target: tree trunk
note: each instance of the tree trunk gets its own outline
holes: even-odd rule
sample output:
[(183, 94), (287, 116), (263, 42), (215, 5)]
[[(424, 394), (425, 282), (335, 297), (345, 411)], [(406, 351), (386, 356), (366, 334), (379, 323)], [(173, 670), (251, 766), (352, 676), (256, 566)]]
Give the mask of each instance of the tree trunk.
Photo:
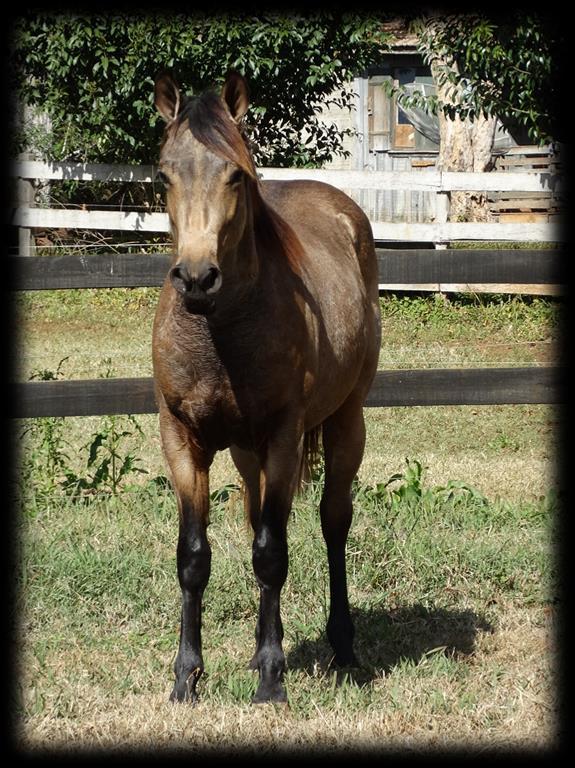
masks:
[[(431, 64), (431, 69), (436, 85), (439, 108), (440, 149), (437, 165), (438, 170), (483, 172), (492, 168), (492, 149), (497, 118), (480, 115), (473, 120), (463, 120), (457, 115), (452, 119), (441, 110), (441, 104), (456, 104), (456, 99), (453, 95), (453, 85), (439, 77), (439, 71), (447, 65), (447, 61), (437, 52)], [(478, 193), (452, 192), (449, 220), (456, 221), (483, 221), (489, 218), (485, 196)], [(456, 64), (449, 64), (451, 69), (457, 71)], [(434, 23), (442, 23), (436, 19)]]

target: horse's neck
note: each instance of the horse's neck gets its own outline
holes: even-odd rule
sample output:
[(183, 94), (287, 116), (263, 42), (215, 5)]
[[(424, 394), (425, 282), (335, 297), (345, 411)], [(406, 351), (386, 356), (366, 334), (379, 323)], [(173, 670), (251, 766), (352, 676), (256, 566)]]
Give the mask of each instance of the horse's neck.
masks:
[(244, 316), (249, 305), (255, 310), (265, 299), (265, 293), (271, 282), (277, 280), (278, 262), (281, 255), (277, 251), (282, 247), (267, 207), (256, 188), (248, 199), (248, 207), (245, 227), (241, 238), (236, 247), (225, 258), (225, 266), (223, 270), (223, 285), (218, 301), (219, 306), (214, 320), (218, 321), (232, 319), (235, 314)]

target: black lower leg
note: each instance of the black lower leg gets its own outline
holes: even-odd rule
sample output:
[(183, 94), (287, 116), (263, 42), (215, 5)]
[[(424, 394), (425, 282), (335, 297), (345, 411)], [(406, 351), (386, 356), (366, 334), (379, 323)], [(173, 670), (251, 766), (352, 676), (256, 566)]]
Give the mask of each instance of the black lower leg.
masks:
[(209, 579), (211, 560), (211, 550), (204, 530), (180, 534), (177, 551), (178, 573), (182, 594), (182, 607), (179, 649), (174, 668), (175, 676), (175, 683), (170, 699), (174, 701), (197, 701), (196, 685), (204, 669), (201, 648), (201, 607), (203, 593)]
[[(347, 585), (345, 548), (351, 515), (351, 499), (338, 500), (339, 514), (334, 514), (335, 504), (329, 500), (329, 496), (324, 496), (321, 505), (322, 528), (327, 547), (329, 570), (330, 592), (330, 610), (327, 626), (327, 633), (328, 639), (335, 653), (334, 663), (339, 666), (346, 666), (356, 664), (356, 659), (353, 649), (354, 627), (350, 614)], [(344, 506), (346, 514), (341, 514)]]
[(330, 612), (326, 628), (328, 639), (335, 653), (334, 661), (336, 665), (341, 666), (355, 665), (356, 659), (353, 648), (354, 628), (350, 613), (347, 590), (345, 562), (345, 547), (328, 547), (328, 555), (330, 579)]
[(254, 703), (259, 703), (271, 701), (280, 702), (286, 701), (286, 694), (283, 685), (283, 676), (285, 668), (285, 658), (282, 648), (283, 630), (280, 614), (280, 594), (287, 575), (288, 557), (285, 530), (276, 531), (263, 523), (256, 534), (253, 544), (253, 566), (260, 590), (260, 602), (257, 632), (257, 648), (251, 664), (260, 671), (259, 685), (253, 699)]

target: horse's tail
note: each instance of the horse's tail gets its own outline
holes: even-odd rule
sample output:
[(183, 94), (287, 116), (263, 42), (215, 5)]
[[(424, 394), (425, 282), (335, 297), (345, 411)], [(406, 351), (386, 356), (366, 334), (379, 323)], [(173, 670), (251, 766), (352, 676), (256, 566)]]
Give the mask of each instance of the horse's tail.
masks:
[(321, 457), (321, 433), (322, 429), (321, 424), (305, 433), (304, 438), (304, 444), (302, 453), (302, 457), (298, 473), (298, 480), (297, 489), (301, 490), (304, 483), (310, 482), (313, 478), (315, 469), (319, 466)]

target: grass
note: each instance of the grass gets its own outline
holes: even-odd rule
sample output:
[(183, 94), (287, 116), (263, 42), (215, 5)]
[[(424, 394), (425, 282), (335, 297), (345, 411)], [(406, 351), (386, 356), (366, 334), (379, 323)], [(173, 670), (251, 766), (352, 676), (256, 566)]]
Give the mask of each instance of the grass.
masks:
[[(558, 327), (562, 303), (539, 298), (499, 296), (489, 298), (464, 294), (451, 301), (439, 296), (416, 297), (390, 295), (382, 299), (383, 336), (380, 367), (428, 367), (542, 363), (559, 357)], [(18, 377), (26, 379), (39, 367), (56, 369), (65, 352), (71, 362), (64, 368), (67, 378), (90, 378), (104, 374), (109, 365), (116, 376), (151, 376), (150, 336), (159, 289), (141, 288), (120, 290), (92, 289), (69, 291), (48, 291), (24, 293), (18, 296), (16, 308), (19, 319), (22, 354), (19, 358)]]
[[(362, 666), (338, 674), (330, 669), (331, 653), (323, 634), (327, 609), (327, 571), (317, 518), (318, 487), (313, 486), (297, 501), (289, 531), (291, 566), (283, 597), (289, 710), (280, 715), (273, 706), (258, 711), (248, 705), (256, 683), (255, 674), (246, 669), (252, 645), (258, 595), (250, 564), (250, 542), (237, 493), (213, 506), (210, 533), (214, 566), (205, 598), (204, 623), (205, 673), (200, 706), (193, 710), (167, 704), (178, 631), (178, 590), (175, 575), (176, 508), (170, 494), (153, 486), (122, 494), (114, 505), (103, 494), (80, 506), (62, 496), (51, 504), (27, 502), (28, 516), (21, 522), (25, 547), (21, 565), (20, 618), (24, 639), (19, 681), (22, 738), (27, 746), (88, 747), (165, 746), (282, 747), (297, 737), (308, 750), (320, 739), (321, 746), (358, 747), (409, 743), (413, 746), (514, 743), (543, 745), (552, 739), (552, 671), (546, 643), (552, 618), (553, 574), (548, 548), (555, 509), (553, 499), (513, 505), (468, 493), (452, 501), (424, 482), (427, 494), (408, 503), (395, 503), (371, 485), (357, 484), (356, 516), (348, 547), (350, 593), (357, 633), (356, 647)], [(244, 724), (244, 734), (231, 725), (240, 718)], [(228, 728), (220, 724), (227, 712)], [(439, 727), (443, 717), (450, 728)]]
[[(423, 752), (439, 748), (551, 747), (556, 737), (554, 638), (556, 580), (552, 555), (559, 504), (555, 464), (558, 412), (550, 406), (366, 409), (368, 447), (355, 489), (355, 515), (348, 546), (349, 585), (360, 667), (338, 672), (330, 667), (331, 652), (323, 633), (327, 614), (327, 566), (318, 518), (319, 484), (310, 484), (296, 502), (289, 528), (290, 570), (282, 598), (289, 707), (250, 706), (257, 677), (245, 668), (253, 650), (257, 592), (250, 561), (251, 537), (244, 520), (236, 474), (226, 453), (217, 457), (212, 475), (212, 573), (204, 600), (204, 654), (206, 665), (197, 708), (167, 704), (179, 628), (179, 595), (175, 563), (177, 513), (171, 492), (156, 478), (164, 473), (155, 416), (110, 420), (83, 418), (24, 423), (18, 526), (21, 554), (17, 576), (20, 653), (17, 680), (18, 739), (24, 749), (232, 750), (271, 755), (282, 750), (355, 750), (361, 748)], [(499, 344), (505, 345), (508, 364), (541, 364), (555, 360), (561, 303), (541, 299), (405, 298), (388, 296), (381, 302), (384, 325), (381, 366), (500, 364)], [(35, 371), (56, 371), (60, 359), (65, 377), (149, 374), (149, 334), (156, 291), (39, 292), (18, 299), (26, 341), (19, 375), (26, 379)], [(101, 434), (113, 434), (119, 459), (131, 454), (147, 474), (127, 472), (117, 487), (101, 482), (73, 496), (60, 483), (66, 468), (86, 473), (88, 446)]]

